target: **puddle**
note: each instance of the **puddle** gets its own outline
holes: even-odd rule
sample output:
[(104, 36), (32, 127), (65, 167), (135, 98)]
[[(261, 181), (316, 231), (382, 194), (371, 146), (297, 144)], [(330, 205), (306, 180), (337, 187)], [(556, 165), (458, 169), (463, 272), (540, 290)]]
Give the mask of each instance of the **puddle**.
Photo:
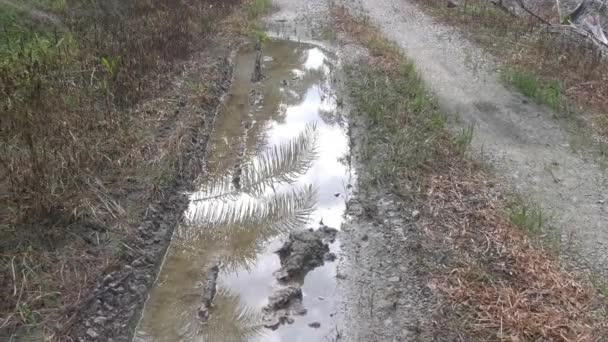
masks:
[[(353, 176), (347, 162), (349, 150), (345, 118), (337, 103), (333, 82), (337, 62), (334, 56), (315, 45), (284, 41), (270, 41), (264, 45), (263, 69), (264, 79), (255, 85), (251, 81), (256, 53), (253, 46), (244, 47), (236, 59), (235, 79), (225, 109), (218, 117), (207, 164), (210, 182), (201, 185), (200, 191), (192, 194), (190, 207), (185, 214), (186, 222), (176, 232), (157, 283), (151, 293), (134, 341), (321, 341), (335, 337), (336, 289), (336, 261), (326, 261), (306, 274), (302, 281), (293, 280), (301, 289), (305, 315), (294, 315), (275, 330), (265, 328), (265, 308), (271, 295), (286, 284), (280, 284), (275, 274), (282, 266), (277, 252), (288, 239), (289, 233), (324, 226), (340, 229)], [(220, 268), (217, 280), (217, 290), (206, 323), (199, 316), (210, 268), (218, 263)], [(329, 249), (340, 257), (339, 242), (329, 244)], [(317, 321), (321, 327), (308, 326)]]

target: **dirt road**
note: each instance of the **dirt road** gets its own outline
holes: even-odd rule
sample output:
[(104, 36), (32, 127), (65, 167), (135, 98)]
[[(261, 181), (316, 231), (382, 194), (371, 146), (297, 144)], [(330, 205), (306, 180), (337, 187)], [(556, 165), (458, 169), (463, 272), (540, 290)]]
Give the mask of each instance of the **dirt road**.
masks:
[(478, 156), (489, 160), (507, 188), (530, 197), (541, 205), (548, 217), (548, 224), (558, 230), (567, 256), (576, 259), (576, 264), (608, 276), (608, 218), (606, 204), (606, 178), (600, 166), (584, 152), (574, 152), (576, 138), (561, 126), (547, 108), (533, 104), (523, 96), (506, 88), (500, 81), (496, 65), (490, 57), (452, 28), (435, 22), (410, 1), (395, 0), (344, 2), (354, 10), (366, 13), (388, 38), (397, 43), (414, 63), (425, 81), (437, 96), (445, 113), (461, 120), (457, 127), (475, 125), (473, 148)]
[[(341, 81), (343, 64), (354, 63), (366, 50), (346, 38), (333, 36), (329, 0), (276, 0), (276, 11), (267, 18), (269, 35), (284, 39), (269, 44), (261, 59), (267, 78), (253, 85), (250, 76), (256, 56), (250, 45), (237, 56), (235, 79), (225, 113), (219, 116), (213, 139), (214, 156), (210, 162), (213, 178), (228, 180), (216, 190), (203, 188), (194, 194), (185, 218), (196, 221), (202, 231), (193, 235), (191, 230), (178, 230), (157, 285), (152, 292), (138, 330), (137, 341), (166, 341), (201, 336), (206, 340), (241, 341), (412, 341), (427, 337), (421, 327), (428, 326), (432, 307), (427, 279), (420, 275), (421, 255), (423, 235), (416, 223), (420, 213), (413, 205), (391, 193), (389, 185), (378, 185), (374, 175), (366, 165), (379, 161), (381, 154), (364, 161), (360, 150), (365, 134), (365, 120), (349, 115), (348, 93)], [(549, 223), (559, 231), (574, 263), (608, 276), (606, 247), (608, 240), (603, 189), (606, 182), (600, 166), (571, 147), (573, 137), (554, 120), (550, 112), (501, 85), (493, 60), (449, 27), (436, 23), (408, 1), (343, 1), (351, 12), (364, 14), (406, 53), (440, 102), (442, 110), (453, 119), (453, 129), (475, 125), (473, 148), (476, 156), (490, 162), (503, 182), (503, 187), (534, 198), (549, 215)], [(295, 207), (261, 222), (251, 218), (255, 201), (290, 188), (275, 178), (268, 185), (272, 191), (251, 192), (246, 189), (254, 168), (266, 148), (276, 148), (287, 139), (296, 139), (308, 122), (320, 122), (320, 151), (307, 167), (296, 175), (292, 184), (319, 183), (318, 208), (308, 210), (305, 201), (294, 201)], [(306, 211), (313, 219), (297, 223), (297, 229), (339, 228), (337, 241), (312, 241), (325, 254), (323, 262), (312, 256), (295, 256), (310, 261), (298, 277), (284, 277), (293, 244), (310, 238), (271, 229), (284, 216)], [(210, 269), (214, 272), (212, 296), (203, 309), (196, 309)], [(354, 166), (358, 185), (351, 189), (350, 165)], [(232, 196), (220, 203), (204, 202), (227, 193)], [(206, 319), (202, 325), (192, 313), (196, 311)]]

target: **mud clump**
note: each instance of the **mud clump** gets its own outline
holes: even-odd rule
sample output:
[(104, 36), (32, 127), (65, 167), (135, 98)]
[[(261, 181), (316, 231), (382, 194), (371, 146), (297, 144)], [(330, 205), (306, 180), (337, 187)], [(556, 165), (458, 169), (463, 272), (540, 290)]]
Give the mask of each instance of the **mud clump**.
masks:
[(300, 316), (305, 315), (308, 311), (303, 307), (302, 300), (302, 291), (299, 284), (290, 284), (275, 291), (269, 298), (269, 303), (263, 310), (263, 318), (264, 326), (269, 329), (275, 330), (284, 323), (291, 324), (294, 322), (293, 316), (297, 315)]
[(332, 260), (332, 254), (329, 250), (329, 243), (334, 243), (337, 232), (335, 229), (324, 226), (317, 230), (309, 230), (301, 231), (290, 234), (288, 241), (277, 251), (281, 261), (281, 268), (274, 274), (279, 281), (288, 282), (294, 279), (302, 280), (309, 271), (324, 264), (324, 260)]
[(294, 322), (293, 316), (301, 316), (307, 313), (302, 303), (302, 291), (301, 287), (306, 274), (315, 268), (323, 265), (325, 261), (335, 261), (335, 254), (330, 252), (329, 244), (335, 242), (337, 230), (322, 225), (318, 230), (311, 229), (292, 233), (284, 244), (277, 252), (281, 262), (281, 267), (275, 274), (276, 279), (280, 282), (280, 286), (269, 298), (268, 304), (263, 308), (263, 319), (265, 327), (274, 330), (284, 323), (290, 324)]

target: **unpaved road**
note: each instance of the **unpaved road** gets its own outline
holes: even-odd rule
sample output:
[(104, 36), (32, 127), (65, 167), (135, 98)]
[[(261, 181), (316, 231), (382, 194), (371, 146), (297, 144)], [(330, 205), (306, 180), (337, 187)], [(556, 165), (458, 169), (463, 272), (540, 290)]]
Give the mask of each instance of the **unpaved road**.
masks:
[[(305, 276), (302, 291), (293, 291), (295, 300), (310, 310), (306, 317), (289, 313), (275, 331), (265, 330), (258, 335), (256, 308), (267, 303), (277, 285), (272, 275), (280, 267), (278, 257), (272, 254), (285, 239), (279, 237), (259, 250), (255, 244), (244, 257), (244, 266), (220, 271), (217, 302), (210, 309), (210, 320), (203, 326), (190, 324), (200, 293), (201, 270), (210, 266), (218, 255), (241, 256), (226, 250), (249, 251), (240, 242), (222, 238), (194, 246), (195, 252), (179, 249), (168, 255), (164, 272), (144, 314), (138, 341), (169, 341), (178, 338), (195, 339), (192, 334), (206, 336), (206, 340), (225, 340), (288, 341), (412, 341), (426, 338), (423, 327), (428, 326), (433, 302), (426, 281), (419, 273), (422, 235), (416, 224), (416, 209), (381, 187), (369, 187), (374, 176), (368, 173), (364, 162), (356, 157), (365, 125), (358, 117), (350, 117), (350, 152), (357, 167), (358, 187), (349, 199), (344, 222), (338, 235), (338, 266), (331, 263)], [(505, 187), (532, 197), (551, 215), (550, 223), (560, 230), (564, 242), (574, 244), (566, 256), (573, 256), (577, 263), (606, 275), (608, 233), (604, 229), (606, 221), (603, 192), (605, 179), (599, 165), (572, 150), (570, 134), (555, 121), (548, 110), (530, 103), (523, 97), (501, 85), (494, 61), (449, 27), (437, 24), (408, 1), (343, 1), (353, 13), (366, 13), (390, 40), (394, 40), (416, 65), (424, 79), (437, 96), (444, 111), (461, 120), (454, 120), (454, 128), (475, 124), (473, 148), (478, 156), (488, 160), (502, 179)], [(270, 35), (297, 41), (313, 41), (338, 57), (330, 63), (332, 70), (305, 93), (288, 90), (298, 84), (297, 77), (280, 83), (287, 95), (294, 93), (295, 103), (285, 103), (286, 108), (303, 106), (322, 116), (326, 81), (339, 88), (340, 71), (334, 72), (344, 63), (354, 62), (365, 50), (338, 36), (337, 45), (322, 43), (331, 25), (329, 0), (274, 0), (276, 10), (268, 19)], [(219, 129), (225, 136), (216, 135), (216, 144), (224, 144), (225, 156), (218, 154), (218, 171), (239, 164), (234, 147), (255, 128), (267, 122), (275, 128), (296, 119), (301, 124), (298, 110), (283, 117), (261, 119), (262, 114), (281, 115), (281, 111), (268, 111), (263, 108), (273, 108), (274, 102), (257, 107), (255, 87), (251, 89), (247, 64), (242, 87), (232, 87), (240, 92), (233, 93), (234, 111), (225, 121), (235, 120), (230, 129)], [(306, 69), (306, 56), (324, 56), (320, 49), (310, 45), (297, 46), (283, 43), (277, 47), (304, 54), (289, 54), (294, 61), (274, 70), (272, 64), (281, 63), (280, 54), (269, 52), (269, 78), (261, 84), (269, 91), (292, 69)], [(252, 141), (245, 150), (255, 155), (261, 143)], [(258, 113), (242, 111), (252, 99)], [(250, 240), (270, 240), (257, 233)], [(269, 93), (262, 97), (266, 99), (282, 98)], [(311, 103), (304, 94), (320, 97)], [(324, 191), (330, 199), (338, 190)], [(342, 216), (342, 207), (330, 211)], [(327, 296), (319, 296), (315, 291), (327, 291)], [(330, 131), (327, 138), (341, 136)], [(251, 62), (252, 57), (244, 56), (244, 63)], [(332, 160), (338, 160), (339, 155), (327, 155)], [(337, 283), (327, 280), (327, 276), (337, 279)], [(322, 217), (331, 217), (329, 210)], [(336, 226), (343, 221), (336, 217)], [(176, 253), (185, 254), (176, 259)]]
[(508, 188), (530, 197), (541, 205), (548, 217), (548, 223), (560, 232), (563, 244), (568, 250), (567, 256), (575, 258), (577, 266), (588, 268), (608, 277), (608, 228), (606, 178), (601, 168), (592, 158), (573, 151), (573, 141), (577, 138), (570, 134), (553, 118), (553, 114), (545, 108), (528, 102), (526, 98), (502, 85), (499, 79), (496, 63), (478, 47), (468, 41), (451, 27), (435, 22), (410, 1), (402, 0), (365, 0), (345, 3), (354, 11), (364, 11), (387, 37), (397, 43), (414, 63), (425, 81), (438, 98), (445, 113), (460, 118), (462, 126), (475, 125), (473, 148), (480, 157), (488, 158)]

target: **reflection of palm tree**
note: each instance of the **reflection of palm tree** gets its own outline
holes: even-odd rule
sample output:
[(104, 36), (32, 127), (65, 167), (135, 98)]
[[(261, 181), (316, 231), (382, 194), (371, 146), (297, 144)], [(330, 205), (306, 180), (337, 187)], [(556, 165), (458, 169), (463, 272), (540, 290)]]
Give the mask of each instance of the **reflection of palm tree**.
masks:
[(276, 187), (282, 184), (291, 184), (307, 172), (316, 156), (317, 135), (315, 125), (310, 125), (297, 137), (288, 142), (270, 148), (243, 167), (239, 188), (234, 187), (230, 173), (217, 181), (209, 184), (205, 187), (201, 198), (195, 200), (197, 206), (184, 225), (180, 226), (176, 234), (174, 243), (179, 245), (181, 250), (192, 251), (191, 242), (197, 240), (197, 249), (203, 253), (215, 252), (221, 257), (224, 265), (230, 268), (249, 267), (262, 249), (263, 243), (281, 234), (305, 225), (314, 209), (316, 193), (312, 186), (292, 187), (289, 191), (277, 192)]
[(190, 320), (180, 333), (181, 337), (191, 341), (198, 341), (213, 342), (217, 341), (228, 342), (245, 342), (263, 333), (263, 327), (261, 323), (261, 314), (256, 310), (243, 304), (239, 296), (224, 288), (220, 288), (215, 298), (213, 310), (209, 320), (204, 324), (197, 320)]
[[(232, 175), (228, 175), (203, 186), (202, 195), (194, 199), (194, 202), (207, 202), (211, 200), (237, 199), (243, 194), (254, 196), (263, 196), (270, 186), (285, 183), (291, 184), (307, 171), (317, 157), (317, 133), (315, 125), (308, 125), (304, 131), (297, 137), (286, 143), (273, 146), (247, 164), (243, 166), (239, 189), (234, 189)], [(201, 213), (198, 217), (205, 217), (205, 213)]]
[(249, 268), (263, 249), (263, 243), (279, 235), (301, 227), (307, 223), (315, 205), (315, 191), (310, 185), (302, 188), (296, 188), (291, 191), (266, 197), (259, 201), (253, 200), (224, 202), (216, 201), (204, 210), (205, 214), (180, 227), (176, 236), (175, 243), (180, 245), (181, 249), (190, 252), (197, 252), (192, 248), (187, 247), (194, 240), (201, 242), (196, 244), (196, 249), (202, 253), (208, 253), (212, 251), (218, 254), (224, 267), (233, 270), (242, 267)]

